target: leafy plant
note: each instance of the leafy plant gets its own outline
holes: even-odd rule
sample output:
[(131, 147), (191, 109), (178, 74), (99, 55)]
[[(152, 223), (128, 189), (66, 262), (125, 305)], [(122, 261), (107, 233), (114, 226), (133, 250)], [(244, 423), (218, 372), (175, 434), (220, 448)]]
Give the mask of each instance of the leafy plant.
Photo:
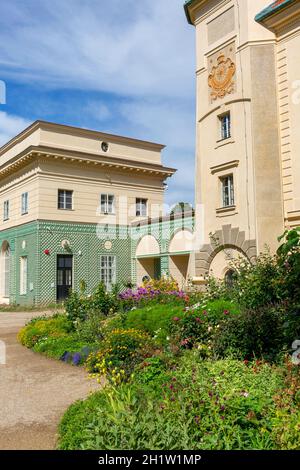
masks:
[(20, 330), (18, 334), (18, 338), (21, 344), (29, 348), (33, 348), (37, 343), (45, 340), (49, 338), (53, 339), (63, 337), (69, 334), (72, 329), (72, 324), (66, 316), (62, 314), (57, 314), (50, 318), (44, 317), (40, 318), (36, 318), (30, 321), (25, 327)]

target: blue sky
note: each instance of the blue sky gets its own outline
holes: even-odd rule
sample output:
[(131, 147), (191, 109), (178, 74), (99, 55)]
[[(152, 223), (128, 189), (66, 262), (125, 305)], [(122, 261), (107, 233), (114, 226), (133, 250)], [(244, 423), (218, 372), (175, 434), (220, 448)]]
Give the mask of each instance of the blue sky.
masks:
[(164, 164), (178, 168), (178, 173), (170, 180), (166, 198), (169, 204), (184, 200), (193, 203), (194, 192), (195, 92), (195, 72), (194, 30), (186, 21), (181, 0), (12, 0), (1, 3), (0, 30), (0, 79), (5, 81), (7, 91), (6, 104), (0, 104), (0, 146), (36, 119), (40, 119), (153, 141), (167, 145), (164, 155)]

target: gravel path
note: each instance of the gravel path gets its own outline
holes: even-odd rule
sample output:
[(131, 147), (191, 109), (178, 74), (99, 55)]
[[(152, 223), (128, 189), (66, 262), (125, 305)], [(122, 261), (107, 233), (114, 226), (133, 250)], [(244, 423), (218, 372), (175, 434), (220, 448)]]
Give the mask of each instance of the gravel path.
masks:
[(17, 331), (33, 316), (41, 315), (41, 312), (11, 313), (0, 313), (0, 340), (6, 343), (6, 365), (0, 365), (0, 450), (29, 450), (54, 449), (57, 438), (57, 428), (60, 418), (69, 405), (78, 399), (85, 398), (90, 392), (100, 388), (97, 384), (88, 380), (87, 375), (83, 369), (52, 360), (36, 354), (19, 344), (17, 340)]

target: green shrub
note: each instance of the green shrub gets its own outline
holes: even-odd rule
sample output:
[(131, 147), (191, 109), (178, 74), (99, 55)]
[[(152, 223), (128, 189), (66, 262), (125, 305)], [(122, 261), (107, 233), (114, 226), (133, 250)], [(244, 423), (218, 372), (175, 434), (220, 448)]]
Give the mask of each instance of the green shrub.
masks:
[(94, 310), (95, 310), (102, 314), (108, 316), (106, 315), (112, 314), (116, 312), (118, 308), (118, 300), (117, 298), (118, 294), (117, 289), (117, 285), (112, 292), (107, 292), (104, 284), (100, 283), (93, 293), (91, 299), (91, 304)]
[[(247, 365), (242, 362), (230, 360), (211, 362), (198, 360), (197, 351), (184, 354), (176, 370), (169, 370), (166, 375), (160, 374), (143, 383), (124, 384), (116, 388), (108, 388), (86, 400), (72, 406), (65, 415), (60, 426), (59, 448), (65, 449), (116, 450), (239, 450), (300, 448), (299, 436), (292, 430), (296, 420), (285, 421), (285, 427), (281, 429), (277, 417), (283, 402), (277, 403), (274, 399), (275, 395), (284, 393), (284, 373), (282, 369), (264, 363)], [(294, 404), (292, 410), (297, 410)], [(163, 376), (164, 382), (160, 383)]]
[(62, 314), (57, 314), (52, 317), (36, 318), (29, 322), (25, 327), (20, 330), (18, 334), (18, 338), (22, 345), (31, 348), (39, 342), (49, 338), (58, 338), (66, 336), (72, 329), (72, 324), (66, 316)]
[(76, 321), (76, 331), (78, 335), (82, 341), (91, 342), (100, 342), (103, 338), (103, 325), (105, 317), (103, 314), (92, 309), (87, 312), (86, 320), (82, 321)]
[(147, 332), (152, 336), (156, 336), (158, 340), (164, 341), (168, 335), (169, 325), (173, 317), (182, 313), (183, 307), (176, 305), (154, 304), (140, 309), (132, 310), (123, 316), (123, 326), (126, 328), (133, 328), (143, 330)]
[(91, 308), (91, 302), (90, 298), (86, 296), (84, 292), (80, 292), (72, 291), (67, 298), (64, 303), (66, 314), (70, 321), (76, 326), (76, 322), (83, 321), (87, 318), (88, 313)]
[(279, 354), (283, 351), (286, 345), (284, 335), (285, 313), (280, 306), (275, 307), (263, 307), (252, 310), (248, 310), (242, 311), (240, 315), (230, 317), (221, 323), (219, 329), (217, 330), (213, 340), (213, 347), (214, 353), (218, 356), (224, 357), (227, 355), (232, 355), (237, 358), (246, 359), (250, 360), (254, 358), (264, 358), (270, 360), (275, 360)]
[(100, 382), (101, 376), (105, 376), (108, 380), (114, 384), (120, 383), (129, 379), (134, 369), (135, 365), (142, 361), (146, 357), (151, 356), (153, 351), (151, 339), (146, 332), (134, 329), (119, 329), (109, 332), (101, 344), (101, 349), (97, 352), (90, 355), (87, 361), (87, 370), (97, 375)]
[(33, 350), (36, 352), (41, 353), (48, 357), (59, 359), (61, 359), (64, 353), (68, 352), (71, 356), (74, 353), (80, 352), (87, 344), (86, 342), (81, 340), (78, 335), (73, 333), (66, 336), (55, 338), (51, 337), (40, 341), (34, 345)]

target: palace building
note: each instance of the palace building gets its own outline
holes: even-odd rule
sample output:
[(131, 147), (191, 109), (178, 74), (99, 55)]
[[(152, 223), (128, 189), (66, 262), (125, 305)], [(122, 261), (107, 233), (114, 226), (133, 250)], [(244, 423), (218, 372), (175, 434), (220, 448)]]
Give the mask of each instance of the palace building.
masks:
[(184, 6), (188, 22), (196, 28), (196, 103), (197, 107), (195, 205), (195, 213), (163, 215), (165, 181), (176, 171), (162, 164), (163, 145), (73, 127), (38, 121), (0, 148), (0, 284), (0, 303), (43, 304), (64, 300), (71, 288), (77, 290), (84, 279), (89, 293), (102, 281), (109, 290), (115, 282), (140, 284), (145, 277), (173, 276), (183, 288), (189, 283), (203, 287), (209, 272), (220, 278), (232, 276), (231, 261), (239, 256), (252, 262), (267, 246), (274, 252), (278, 245), (277, 237), (286, 229), (300, 225), (300, 135), (299, 131), (300, 113), (300, 0), (280, 0), (266, 6), (266, 0), (188, 0)]
[(268, 246), (274, 252), (277, 247), (277, 239), (285, 229), (300, 225), (300, 62), (299, 58), (300, 42), (300, 0), (277, 0), (268, 6), (265, 0), (190, 0), (185, 3), (185, 10), (188, 22), (195, 26), (196, 38), (197, 130), (196, 143), (196, 204), (203, 205), (204, 215), (204, 245), (195, 255), (195, 265), (194, 280), (200, 283), (209, 271), (220, 277), (230, 275), (229, 261), (239, 256), (252, 260)]

